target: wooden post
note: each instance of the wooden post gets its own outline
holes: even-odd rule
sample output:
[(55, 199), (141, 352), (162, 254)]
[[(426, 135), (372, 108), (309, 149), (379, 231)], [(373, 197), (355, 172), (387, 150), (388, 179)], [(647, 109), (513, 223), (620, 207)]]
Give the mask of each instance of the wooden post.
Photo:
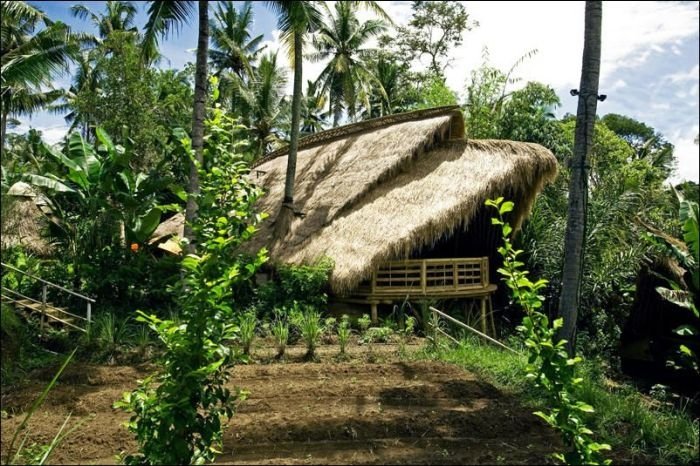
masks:
[(374, 301), (370, 303), (371, 309), (371, 320), (373, 324), (379, 323), (378, 322), (378, 313), (377, 306), (378, 302)]
[(423, 260), (421, 264), (421, 287), (423, 295), (427, 294), (426, 293), (427, 285), (427, 264), (425, 260)]
[(482, 296), (481, 301), (481, 325), (482, 333), (487, 334), (487, 329), (486, 302), (486, 298)]
[(491, 325), (494, 338), (495, 337), (496, 337), (495, 321), (494, 317), (493, 306), (491, 296), (490, 294), (488, 297), (489, 310), (491, 318)]
[(458, 270), (457, 263), (453, 261), (451, 264), (453, 269), (453, 287), (456, 291), (458, 288)]
[(88, 329), (89, 329), (91, 322), (91, 303), (89, 300), (87, 303), (87, 325)]

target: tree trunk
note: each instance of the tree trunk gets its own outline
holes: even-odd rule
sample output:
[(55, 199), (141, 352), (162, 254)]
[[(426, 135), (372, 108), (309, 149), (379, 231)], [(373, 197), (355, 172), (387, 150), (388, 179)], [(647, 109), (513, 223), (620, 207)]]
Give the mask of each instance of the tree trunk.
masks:
[(562, 276), (562, 287), (559, 306), (559, 315), (564, 321), (558, 337), (567, 340), (567, 349), (570, 355), (574, 353), (577, 317), (584, 258), (584, 249), (588, 187), (588, 155), (592, 146), (597, 105), (600, 68), (602, 7), (602, 1), (587, 1), (585, 9), (585, 31), (583, 56), (574, 145), (569, 192), (567, 228), (565, 239), (565, 252)]
[(1, 117), (0, 138), (0, 148), (4, 150), (5, 139), (7, 126), (8, 116), (8, 112), (4, 111), (4, 109), (3, 109)]
[(194, 253), (196, 248), (194, 241), (194, 235), (191, 224), (197, 217), (197, 200), (200, 190), (198, 170), (203, 166), (204, 124), (206, 114), (207, 82), (207, 61), (209, 36), (208, 13), (207, 0), (199, 0), (199, 28), (196, 61), (193, 117), (192, 128), (192, 148), (196, 159), (190, 163), (190, 173), (187, 187), (188, 195), (186, 209), (184, 235), (188, 242), (186, 249), (186, 253)]
[(289, 232), (294, 215), (294, 189), (297, 153), (301, 108), (302, 82), (302, 32), (294, 31), (294, 78), (292, 104), (292, 115), (289, 150), (283, 202), (275, 223), (274, 238), (279, 240), (285, 237)]

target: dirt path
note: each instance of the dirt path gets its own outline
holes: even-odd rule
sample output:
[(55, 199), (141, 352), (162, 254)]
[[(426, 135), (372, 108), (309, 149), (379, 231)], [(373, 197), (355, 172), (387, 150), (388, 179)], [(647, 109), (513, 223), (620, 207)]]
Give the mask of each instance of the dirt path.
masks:
[[(527, 408), (456, 366), (437, 362), (390, 362), (370, 364), (357, 359), (346, 363), (295, 363), (237, 366), (234, 373), (235, 384), (250, 391), (250, 396), (242, 405), (224, 436), (224, 453), (217, 462), (232, 464), (386, 464), (436, 464), (525, 463), (542, 464), (558, 446), (558, 440)], [(129, 416), (111, 408), (111, 403), (148, 373), (145, 368), (82, 365), (69, 370), (31, 421), (30, 441), (48, 443), (70, 411), (76, 419), (88, 419), (72, 438), (64, 442), (51, 459), (54, 463), (114, 464), (116, 454), (123, 450), (133, 451), (135, 443), (122, 424)], [(4, 448), (22, 417), (18, 413), (27, 408), (45, 385), (45, 379), (3, 395), (2, 408), (13, 416), (2, 421), (2, 444)]]

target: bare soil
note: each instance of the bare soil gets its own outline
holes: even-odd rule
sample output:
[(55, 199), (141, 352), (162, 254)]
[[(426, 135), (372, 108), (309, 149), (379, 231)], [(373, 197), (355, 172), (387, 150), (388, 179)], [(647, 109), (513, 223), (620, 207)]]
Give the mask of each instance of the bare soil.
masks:
[[(374, 352), (380, 362), (370, 364), (366, 359), (366, 347), (352, 347), (350, 361), (336, 363), (337, 346), (321, 347), (321, 362), (302, 362), (303, 348), (290, 348), (288, 360), (284, 363), (239, 365), (234, 370), (231, 385), (251, 392), (248, 399), (241, 403), (224, 436), (224, 452), (216, 463), (228, 464), (539, 464), (552, 462), (549, 455), (561, 447), (556, 435), (515, 399), (455, 365), (432, 361), (406, 362), (397, 359), (394, 345), (376, 345)], [(153, 368), (145, 366), (102, 366), (73, 363), (30, 422), (28, 443), (46, 444), (51, 440), (69, 413), (73, 415), (71, 423), (83, 420), (84, 424), (54, 452), (50, 462), (60, 464), (114, 464), (118, 453), (135, 451), (136, 443), (123, 425), (129, 415), (112, 408), (112, 403), (134, 387), (137, 379), (145, 377)], [(2, 395), (2, 408), (10, 417), (2, 421), (2, 442), (3, 452), (23, 417), (23, 413), (39, 395), (53, 374), (50, 369), (36, 373), (26, 385)], [(268, 361), (273, 357), (274, 349), (257, 349), (258, 361)]]

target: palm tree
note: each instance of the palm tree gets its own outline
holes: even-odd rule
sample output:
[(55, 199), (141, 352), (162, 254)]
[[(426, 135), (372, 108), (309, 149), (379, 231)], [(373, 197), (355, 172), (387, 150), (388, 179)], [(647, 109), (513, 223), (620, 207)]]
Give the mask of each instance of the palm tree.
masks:
[[(0, 32), (2, 45), (0, 52), (0, 90), (1, 102), (0, 147), (4, 145), (8, 119), (14, 116), (29, 115), (51, 103), (63, 94), (60, 90), (50, 89), (52, 79), (56, 74), (66, 71), (70, 60), (80, 49), (75, 37), (64, 23), (50, 21), (42, 11), (22, 1), (2, 1), (0, 7), (1, 19)], [(41, 31), (34, 33), (40, 22), (46, 26)]]
[(252, 77), (253, 72), (251, 64), (264, 48), (260, 46), (264, 38), (262, 34), (251, 39), (251, 31), (254, 19), (251, 1), (246, 1), (240, 11), (236, 9), (232, 1), (219, 2), (218, 7), (214, 14), (214, 18), (210, 23), (210, 28), (212, 44), (209, 54), (210, 61), (217, 75), (227, 71), (233, 72), (242, 80)]
[(289, 231), (294, 214), (294, 200), (293, 195), (301, 109), (302, 85), (302, 71), (303, 49), (307, 36), (318, 28), (321, 22), (322, 16), (316, 1), (268, 1), (267, 3), (276, 14), (278, 19), (278, 27), (282, 32), (281, 39), (293, 64), (294, 75), (293, 82), (292, 110), (289, 151), (285, 182), (284, 196), (281, 209), (276, 219), (274, 234), (275, 238), (283, 238)]
[(256, 152), (257, 157), (263, 156), (271, 146), (279, 143), (281, 139), (276, 133), (275, 128), (279, 128), (279, 121), (281, 117), (283, 100), (287, 82), (287, 75), (285, 71), (278, 63), (278, 53), (268, 53), (262, 56), (253, 78), (247, 87), (242, 93), (244, 97), (241, 101), (241, 112), (247, 125), (251, 130), (255, 140)]
[(404, 63), (400, 63), (383, 51), (376, 54), (367, 62), (366, 66), (375, 79), (370, 87), (366, 105), (362, 116), (364, 119), (378, 117), (404, 111), (410, 103), (405, 91), (412, 86), (407, 82), (408, 72), (408, 66)]
[[(187, 189), (188, 194), (185, 217), (186, 221), (184, 235), (187, 240), (187, 253), (195, 252), (194, 235), (191, 225), (196, 218), (198, 208), (196, 199), (200, 192), (199, 177), (199, 168), (203, 166), (203, 156), (205, 108), (207, 93), (207, 63), (209, 32), (208, 1), (204, 0), (198, 0), (198, 40), (196, 57), (194, 102), (191, 139), (194, 153), (194, 159), (191, 164)], [(153, 59), (157, 54), (158, 38), (167, 35), (181, 26), (191, 16), (193, 8), (194, 1), (174, 1), (156, 0), (150, 2), (142, 47), (145, 59)]]
[(316, 82), (307, 79), (307, 87), (306, 92), (303, 98), (301, 113), (301, 134), (306, 135), (316, 133), (324, 130), (328, 122), (329, 113), (325, 111), (326, 103), (325, 95), (319, 92), (318, 86)]
[(95, 13), (82, 4), (78, 4), (71, 7), (71, 11), (74, 17), (84, 20), (89, 19), (97, 28), (100, 39), (105, 39), (115, 32), (125, 32), (133, 34), (136, 37), (139, 33), (134, 21), (137, 13), (137, 8), (131, 2), (117, 1), (107, 1), (105, 7), (105, 13)]
[(574, 147), (570, 180), (567, 227), (565, 239), (565, 251), (562, 275), (562, 287), (559, 306), (559, 316), (563, 318), (563, 326), (560, 330), (559, 337), (566, 340), (569, 353), (573, 355), (583, 264), (588, 188), (587, 158), (593, 143), (594, 129), (597, 106), (600, 69), (601, 43), (602, 1), (587, 1), (585, 11), (584, 47), (577, 113)]
[(76, 61), (77, 67), (72, 79), (71, 87), (63, 93), (61, 102), (48, 107), (51, 112), (56, 113), (67, 113), (64, 117), (65, 122), (70, 124), (69, 132), (72, 132), (75, 128), (80, 127), (81, 133), (86, 140), (92, 140), (91, 125), (91, 116), (87, 113), (80, 112), (78, 108), (77, 101), (79, 95), (86, 92), (92, 94), (96, 93), (100, 85), (101, 73), (100, 68), (96, 65), (95, 50), (85, 50), (78, 57)]
[(219, 4), (213, 19), (210, 23), (212, 46), (209, 52), (210, 61), (214, 70), (214, 74), (220, 78), (220, 89), (222, 98), (230, 100), (230, 107), (233, 112), (240, 112), (240, 107), (245, 104), (242, 100), (240, 94), (254, 79), (254, 69), (253, 62), (264, 48), (260, 46), (264, 36), (259, 35), (251, 39), (251, 33), (254, 17), (251, 2), (246, 1), (240, 11), (234, 7), (233, 2), (227, 1)]
[[(322, 15), (319, 9), (320, 2), (311, 1), (267, 0), (267, 4), (276, 13), (278, 20), (278, 28), (282, 32), (281, 39), (294, 65), (291, 127), (290, 132), (290, 140), (283, 201), (280, 211), (275, 221), (274, 238), (280, 239), (286, 236), (289, 231), (294, 214), (294, 199), (293, 195), (301, 111), (302, 89), (302, 64), (303, 48), (308, 35), (320, 27), (322, 20)], [(365, 1), (363, 2), (344, 2), (347, 3), (360, 4), (386, 17), (386, 15), (376, 1)]]
[(321, 27), (312, 41), (317, 52), (311, 55), (312, 61), (330, 60), (318, 78), (322, 91), (329, 94), (329, 101), (333, 114), (333, 127), (338, 125), (343, 109), (347, 110), (349, 116), (354, 119), (357, 107), (358, 94), (369, 96), (369, 85), (377, 80), (362, 60), (368, 56), (367, 41), (386, 31), (386, 23), (381, 20), (369, 20), (361, 24), (357, 17), (357, 3), (349, 2), (335, 2), (335, 15), (329, 13), (329, 22)]

